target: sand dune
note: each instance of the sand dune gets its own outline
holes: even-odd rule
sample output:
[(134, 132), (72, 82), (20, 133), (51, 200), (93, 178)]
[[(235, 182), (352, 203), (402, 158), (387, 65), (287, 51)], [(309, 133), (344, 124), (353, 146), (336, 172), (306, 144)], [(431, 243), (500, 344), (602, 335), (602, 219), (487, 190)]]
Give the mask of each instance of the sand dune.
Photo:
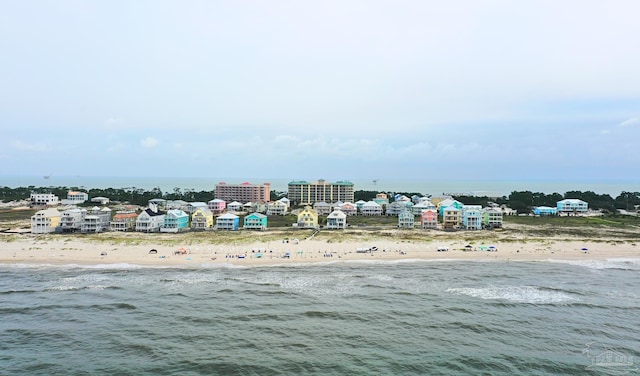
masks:
[[(400, 232), (385, 236), (373, 234), (345, 236), (341, 233), (338, 241), (329, 233), (312, 239), (286, 242), (273, 236), (267, 241), (258, 239), (244, 238), (244, 242), (224, 243), (213, 243), (203, 240), (180, 243), (180, 241), (164, 242), (155, 241), (153, 236), (161, 236), (154, 234), (144, 236), (137, 234), (126, 234), (127, 239), (140, 239), (136, 242), (101, 241), (76, 235), (53, 235), (49, 236), (17, 235), (0, 237), (0, 263), (57, 264), (83, 264), (190, 265), (221, 263), (237, 265), (264, 265), (324, 262), (342, 262), (362, 260), (482, 260), (514, 261), (551, 260), (586, 260), (620, 258), (640, 258), (640, 247), (632, 240), (622, 241), (607, 237), (596, 237), (584, 240), (555, 237), (541, 239), (510, 235), (471, 236), (467, 233), (445, 234), (433, 233), (408, 240)], [(357, 250), (375, 246), (378, 250), (362, 253)], [(447, 252), (439, 252), (437, 248), (448, 248)], [(181, 239), (189, 239), (187, 234)]]

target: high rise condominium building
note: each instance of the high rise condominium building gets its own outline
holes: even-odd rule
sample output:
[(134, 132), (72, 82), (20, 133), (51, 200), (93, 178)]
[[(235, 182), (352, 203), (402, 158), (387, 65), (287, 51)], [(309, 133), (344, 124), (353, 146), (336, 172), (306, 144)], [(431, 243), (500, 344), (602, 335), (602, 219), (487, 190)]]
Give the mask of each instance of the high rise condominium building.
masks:
[(246, 182), (239, 184), (228, 184), (224, 182), (221, 182), (216, 185), (215, 192), (215, 198), (230, 202), (237, 201), (242, 203), (255, 202), (264, 203), (270, 201), (270, 183), (258, 184), (253, 184)]
[(339, 181), (331, 183), (321, 179), (314, 183), (310, 183), (305, 181), (293, 181), (288, 184), (288, 198), (293, 206), (312, 204), (316, 202), (322, 202), (333, 203), (338, 201), (347, 202), (354, 202), (354, 183), (346, 181)]

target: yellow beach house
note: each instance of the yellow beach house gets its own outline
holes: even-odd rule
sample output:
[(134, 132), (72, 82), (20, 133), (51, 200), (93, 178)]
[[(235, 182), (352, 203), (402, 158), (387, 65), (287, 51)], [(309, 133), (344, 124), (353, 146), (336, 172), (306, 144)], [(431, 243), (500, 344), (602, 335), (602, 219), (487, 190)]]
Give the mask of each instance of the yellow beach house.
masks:
[(297, 228), (318, 228), (318, 212), (314, 209), (309, 206), (305, 206), (305, 208), (298, 213), (297, 222)]

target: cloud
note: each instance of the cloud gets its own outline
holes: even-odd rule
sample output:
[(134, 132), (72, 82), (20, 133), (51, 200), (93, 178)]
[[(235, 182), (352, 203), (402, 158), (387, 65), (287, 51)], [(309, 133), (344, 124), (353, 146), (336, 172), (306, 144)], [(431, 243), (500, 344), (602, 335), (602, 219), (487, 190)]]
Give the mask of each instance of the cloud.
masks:
[(640, 123), (640, 119), (633, 117), (634, 118), (630, 118), (618, 124), (619, 127), (625, 127)]
[(46, 152), (50, 150), (50, 149), (46, 144), (40, 143), (31, 144), (18, 140), (17, 140), (13, 142), (13, 147), (18, 150), (26, 151), (31, 152)]
[(146, 138), (141, 140), (140, 143), (142, 147), (147, 148), (154, 148), (158, 145), (158, 141), (156, 138), (152, 137), (148, 137)]

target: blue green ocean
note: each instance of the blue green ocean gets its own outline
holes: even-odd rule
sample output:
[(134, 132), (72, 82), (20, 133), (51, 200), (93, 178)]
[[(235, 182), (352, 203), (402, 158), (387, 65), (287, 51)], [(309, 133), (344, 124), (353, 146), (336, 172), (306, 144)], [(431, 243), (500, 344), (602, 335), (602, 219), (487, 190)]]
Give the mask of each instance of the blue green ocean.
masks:
[(606, 261), (557, 262), (475, 262), (449, 261), (363, 262), (261, 267), (200, 266), (179, 268), (140, 267), (133, 265), (56, 266), (0, 264), (0, 375), (465, 375), (576, 375), (637, 374), (640, 352), (640, 259), (618, 259)]

